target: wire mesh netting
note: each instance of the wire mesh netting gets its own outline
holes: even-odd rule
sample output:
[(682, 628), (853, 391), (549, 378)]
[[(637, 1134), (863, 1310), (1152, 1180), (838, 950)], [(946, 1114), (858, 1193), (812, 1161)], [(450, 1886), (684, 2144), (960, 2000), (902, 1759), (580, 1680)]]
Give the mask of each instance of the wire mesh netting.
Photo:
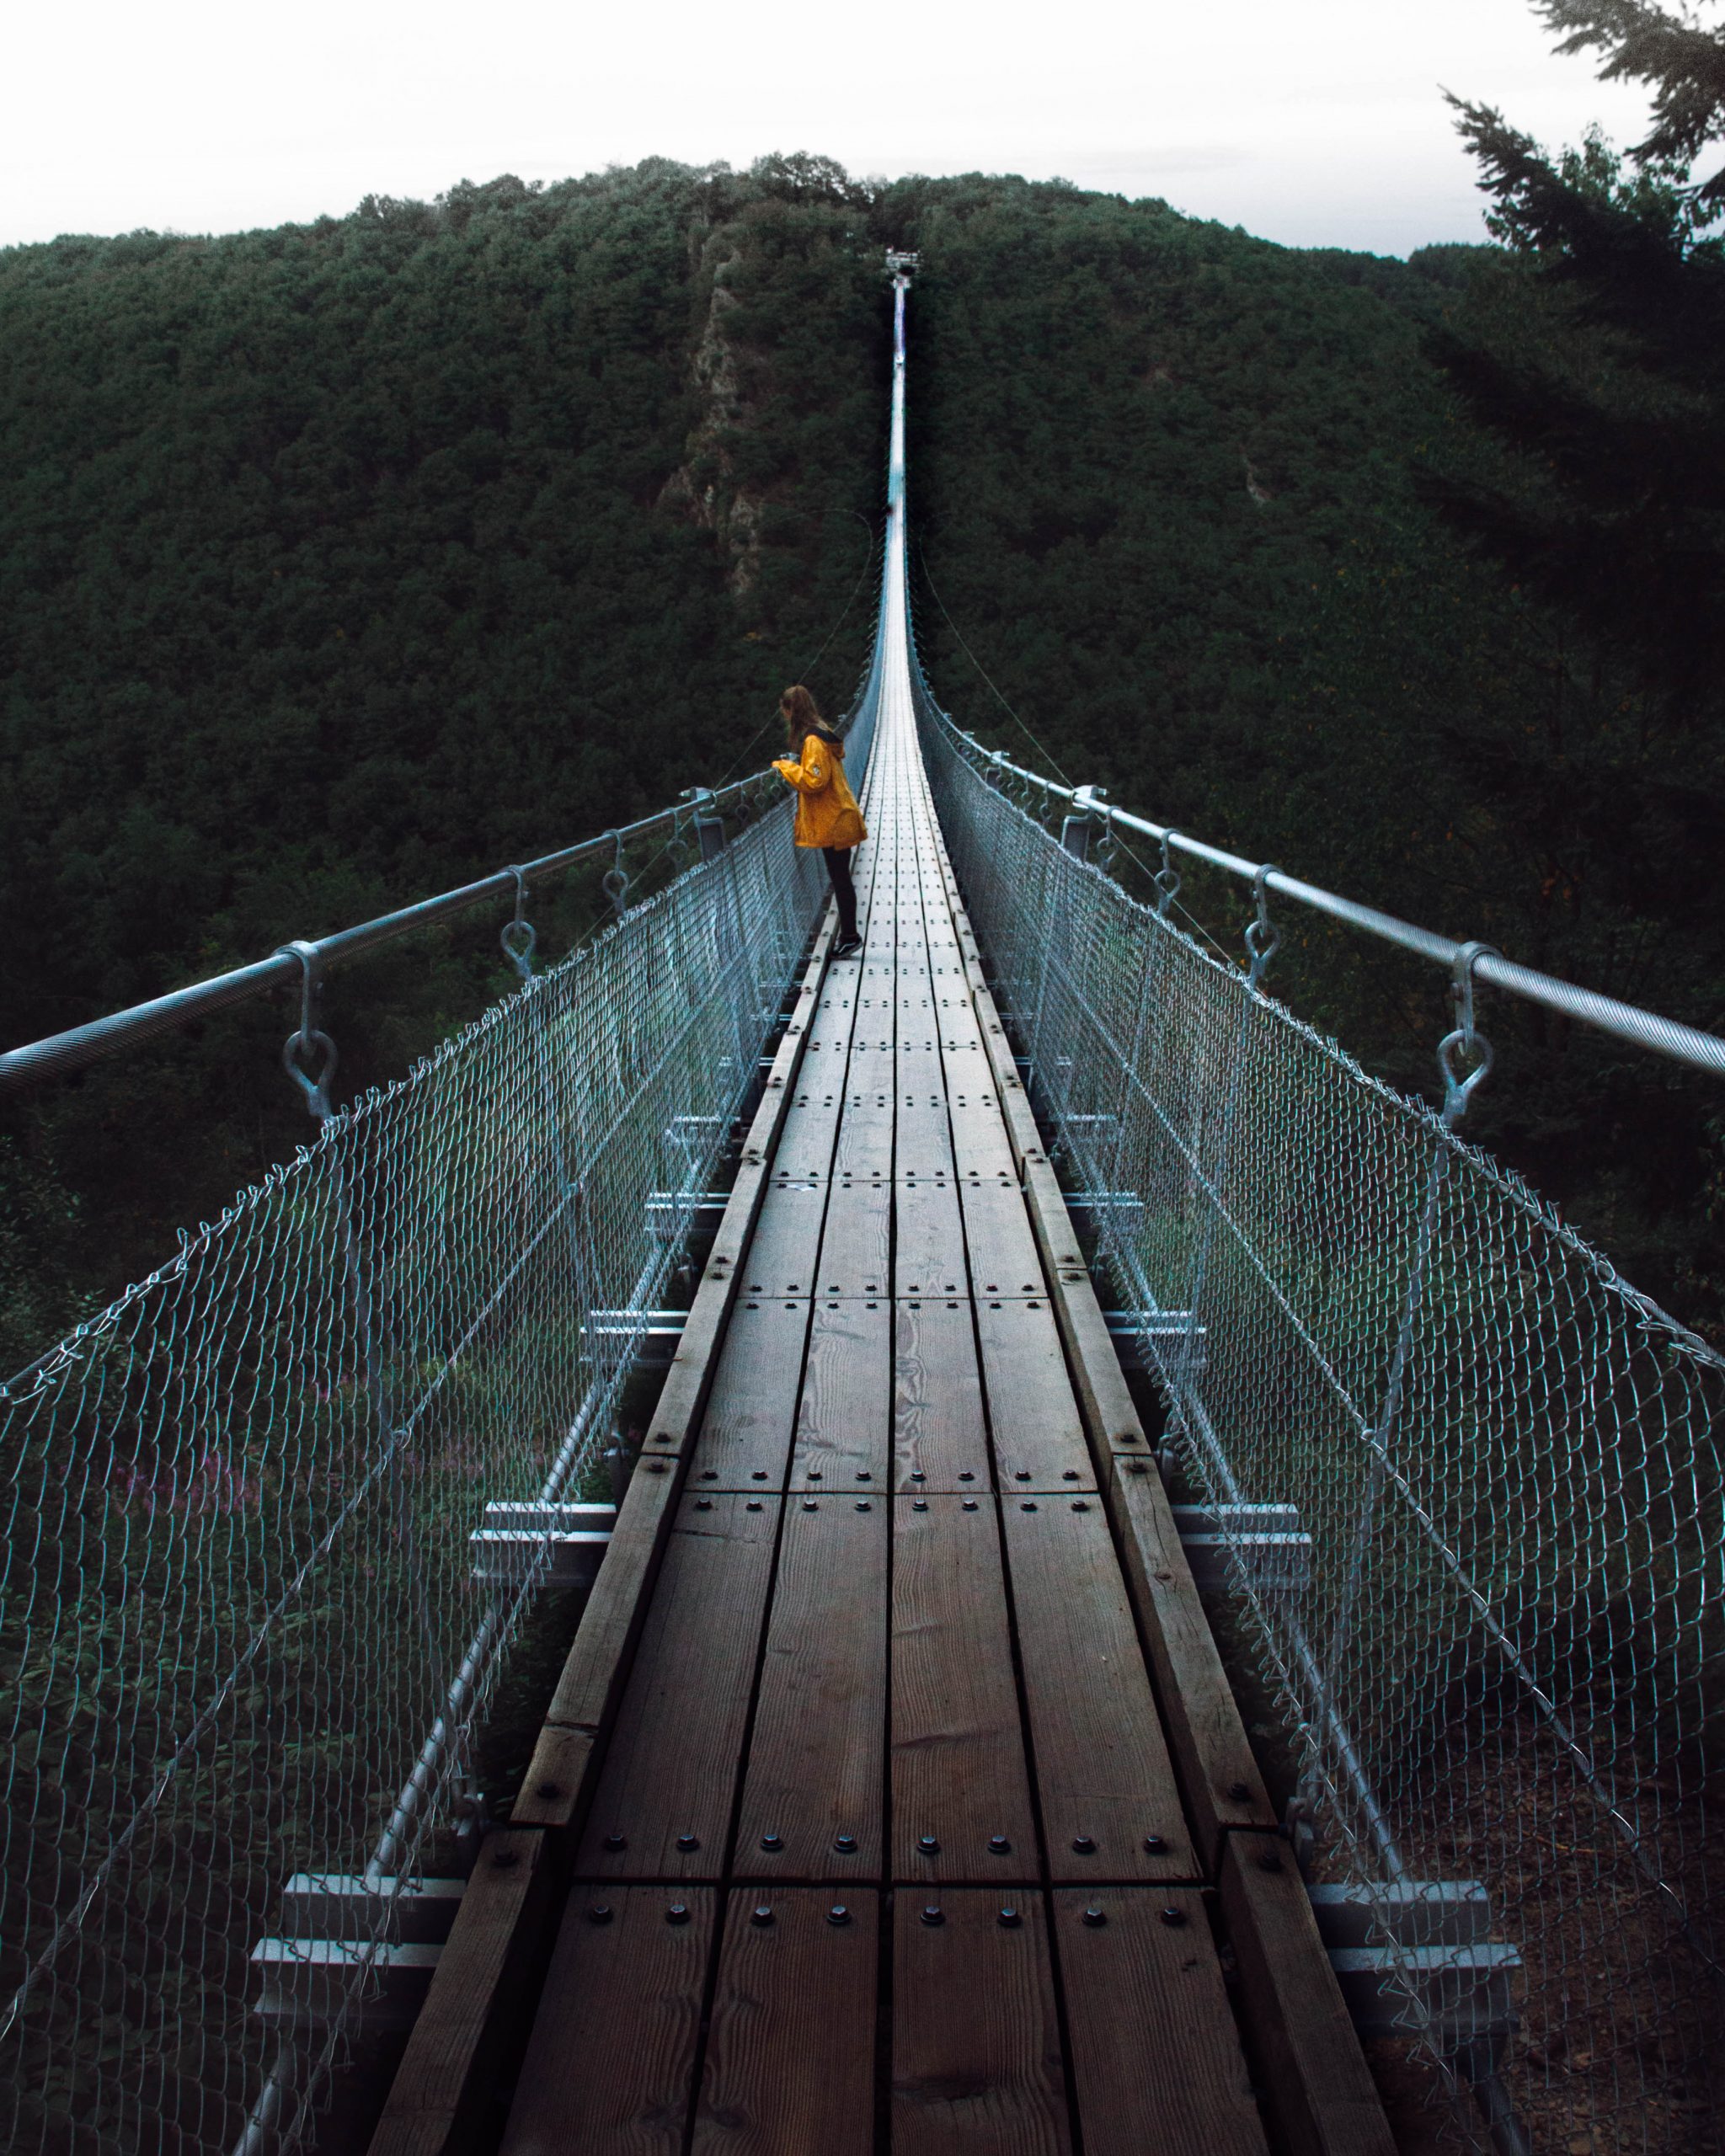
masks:
[[(574, 1491), (606, 1433), (622, 1375), (715, 1175), (826, 889), (819, 857), (793, 849), (788, 798), (559, 965), (529, 980), (400, 1081), (333, 1118), (312, 1144), (0, 1396), (8, 1521), (0, 1653), (6, 1707), (4, 1861), (0, 1875), (0, 2137), (9, 2149), (226, 2151), (242, 2140), (261, 2088), (278, 2148), (309, 2132), (320, 2083), (393, 1929), (392, 1893), (464, 1801), (473, 1729), (549, 1551), (505, 1582), (477, 1577), (468, 1540), (491, 1500), (547, 1503)], [(370, 1879), (347, 1951), (312, 1990), (291, 1982), (272, 2030), (248, 1968), (254, 1940), (280, 1929), (283, 1883), (303, 1870)], [(285, 2019), (298, 2068), (290, 2088), (267, 2073)], [(865, 697), (851, 755), (860, 771), (873, 711)]]
[(1135, 1314), (1180, 1458), (1228, 1552), (1229, 1569), (1325, 1833), (1317, 1869), (1367, 1921), (1343, 1963), (1378, 1991), (1378, 2018), (1421, 2039), (1467, 2137), (1508, 2095), (1540, 2148), (1684, 2151), (1720, 2145), (1721, 1862), (1707, 1806), (1725, 1734), (1725, 1524), (1719, 1452), (1725, 1362), (1630, 1287), (1530, 1192), (1417, 1102), (1402, 1099), (1060, 841), (982, 776), (920, 680), (918, 707), (932, 785), (953, 863), (1069, 1182), (1092, 1194), (1101, 1258)]

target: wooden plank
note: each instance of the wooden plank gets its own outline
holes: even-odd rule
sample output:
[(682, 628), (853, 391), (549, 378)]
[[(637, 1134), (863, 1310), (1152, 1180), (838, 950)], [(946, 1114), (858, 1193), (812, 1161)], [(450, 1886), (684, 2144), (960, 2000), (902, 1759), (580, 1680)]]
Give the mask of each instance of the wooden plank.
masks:
[(774, 1173), (792, 1180), (824, 1182), (829, 1175), (852, 1038), (860, 999), (855, 975), (829, 972), (824, 979), (819, 1000), (809, 1019), (807, 1044), (782, 1132), (773, 1154)]
[(722, 1492), (711, 1495), (685, 1494), (668, 1546), (578, 1853), (577, 1867), (593, 1876), (722, 1877), (733, 1801), (769, 1590), (781, 1501)]
[[(916, 1882), (932, 1877), (964, 1881), (1035, 1877), (1036, 1855), (995, 1508), (991, 1499), (938, 1496), (895, 1499), (892, 1597), (890, 1860), (894, 1878)], [(1007, 1845), (991, 1849), (991, 1837)]]
[(827, 1191), (825, 1184), (803, 1183), (782, 1184), (775, 1181), (766, 1192), (758, 1221), (738, 1270), (743, 1292), (750, 1295), (807, 1296), (814, 1292), (819, 1250), (827, 1203)]
[(1105, 1516), (1097, 1496), (1001, 1498), (1002, 1523), (1038, 1793), (1052, 1881), (1194, 1879), (1199, 1870), (1183, 1817), (1178, 1790)]
[(892, 1183), (883, 1182), (841, 1182), (835, 1190), (828, 1210), (814, 1276), (820, 1294), (849, 1297), (883, 1296), (890, 1293), (893, 1200)]
[(1149, 1460), (1124, 1460), (1104, 1495), (1115, 1524), (1127, 1583), (1138, 1612), (1184, 1796), (1204, 1870), (1214, 1870), (1225, 1833), (1234, 1828), (1274, 1829), (1276, 1819), (1158, 1476)]
[(893, 1415), (893, 1471), (895, 1488), (904, 1495), (981, 1495), (992, 1486), (973, 1310), (967, 1299), (903, 1298), (894, 1305)]
[(814, 1307), (790, 1473), (790, 1487), (798, 1494), (818, 1494), (812, 1485), (860, 1497), (888, 1488), (891, 1465), (892, 1363), (892, 1307), (889, 1299), (822, 1300)]
[(985, 1067), (974, 1072), (967, 1065), (948, 1076), (951, 1135), (956, 1171), (962, 1176), (991, 1178), (1004, 1176), (1016, 1184), (1017, 1169), (998, 1098), (994, 1090), (991, 1070)]
[(900, 1084), (896, 1097), (897, 1131), (896, 1173), (902, 1178), (911, 1172), (921, 1177), (953, 1174), (952, 1137), (943, 1072), (924, 1069), (925, 1058), (900, 1068)]
[[(931, 1888), (920, 1894), (900, 1893), (894, 1920), (891, 2146), (896, 2156), (1065, 2156), (1071, 2143), (1044, 1908), (1040, 1894)], [(924, 1922), (924, 1908), (938, 1911), (939, 1923)]]
[(511, 1825), (552, 1829), (566, 1828), (584, 1812), (597, 1779), (599, 1745), (593, 1729), (547, 1723), (542, 1726), (526, 1773), (509, 1812)]
[(888, 1567), (891, 1523), (889, 1497), (846, 1492), (788, 1499), (733, 1868), (738, 1876), (814, 1880), (879, 1877), (880, 1870), (884, 1747), (886, 1713)]
[(1395, 2143), (1324, 1949), (1302, 1881), (1284, 1845), (1270, 1835), (1236, 1834), (1226, 1842), (1220, 1876), (1223, 1915), (1238, 1968), (1245, 2029), (1269, 2095), (1273, 2120), (1290, 2156), (1390, 2156)]
[(836, 1177), (861, 1180), (890, 1177), (896, 1090), (895, 1060), (890, 1046), (853, 1047), (846, 1074), (843, 1111), (836, 1145), (833, 1171)]
[(959, 1188), (974, 1291), (980, 1297), (1044, 1294), (1044, 1272), (1033, 1228), (1016, 1176), (964, 1177)]
[(774, 1151), (772, 1164), (775, 1179), (783, 1183), (823, 1186), (830, 1178), (847, 1053), (844, 1049), (815, 1050), (811, 1045), (800, 1079), (802, 1090), (793, 1102), (782, 1139)]
[(1043, 1297), (1009, 1299), (979, 1297), (976, 1301), (978, 1333), (997, 1476), (1002, 1492), (1077, 1492), (1095, 1487), (1092, 1459), (1067, 1373), (1053, 1315)]
[(611, 1541), (582, 1610), (580, 1622), (545, 1716), (547, 1725), (594, 1732), (606, 1725), (615, 1706), (629, 1655), (640, 1631), (654, 1573), (676, 1508), (679, 1462), (643, 1461), (632, 1478), (614, 1525)]
[(809, 1299), (745, 1294), (734, 1303), (692, 1460), (692, 1480), (702, 1489), (782, 1489), (787, 1472), (811, 1305)]
[(681, 2156), (691, 2103), (705, 1985), (717, 1929), (718, 1895), (714, 1889), (579, 1883), (571, 1890), (502, 2145), (503, 2156)]
[(900, 1176), (896, 1184), (896, 1206), (893, 1228), (895, 1291), (900, 1295), (969, 1294), (969, 1278), (959, 1190), (950, 1179)]
[(702, 2156), (869, 2156), (874, 2147), (874, 2044), (879, 1910), (878, 1893), (806, 1888), (731, 1896), (719, 1959), (709, 2036), (692, 2148)]
[(1086, 2156), (1140, 2156), (1152, 2148), (1168, 2156), (1266, 2156), (1267, 2145), (1200, 1892), (1194, 1890), (1108, 1887), (1096, 1892), (1057, 1889), (1051, 1897), (1055, 1956), (1065, 2003), (1078, 2113)]
[(507, 2013), (514, 2007), (532, 1943), (525, 1913), (543, 1892), (544, 1834), (502, 1828), (489, 1836), (459, 1903), (432, 1988), (411, 2032), (371, 2145), (375, 2156), (448, 2156), (480, 2139), (490, 2143), (500, 2121), (483, 2117), (498, 2084), (498, 2055), (508, 2050)]
[(1026, 1212), (1035, 1232), (1050, 1299), (1062, 1337), (1094, 1453), (1146, 1454), (1149, 1447), (1081, 1251), (1081, 1246), (1053, 1170), (1043, 1162), (1031, 1170), (1025, 1185)]

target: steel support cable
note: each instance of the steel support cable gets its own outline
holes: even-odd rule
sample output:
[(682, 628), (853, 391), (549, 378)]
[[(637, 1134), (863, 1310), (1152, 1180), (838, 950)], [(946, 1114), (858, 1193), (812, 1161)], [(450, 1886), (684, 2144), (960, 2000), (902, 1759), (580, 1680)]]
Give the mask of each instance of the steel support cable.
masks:
[[(1476, 979), (1647, 1050), (1717, 1075), (1725, 1076), (1725, 1038), (1525, 966), (1491, 951), (1482, 951), (1474, 963)], [(1128, 812), (1114, 807), (1110, 820), (1250, 883), (1262, 878), (1267, 891), (1450, 969), (1467, 945), (1306, 882)], [(1048, 779), (980, 744), (929, 699), (938, 724), (960, 743), (966, 756), (991, 765), (1049, 796), (1075, 801), (1078, 789)]]

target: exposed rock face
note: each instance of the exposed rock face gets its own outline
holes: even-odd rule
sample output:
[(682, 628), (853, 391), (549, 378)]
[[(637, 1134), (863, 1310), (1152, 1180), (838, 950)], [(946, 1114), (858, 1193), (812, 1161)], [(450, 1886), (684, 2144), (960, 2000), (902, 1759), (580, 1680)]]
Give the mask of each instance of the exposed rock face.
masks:
[(726, 330), (726, 321), (740, 304), (727, 280), (741, 259), (735, 232), (722, 227), (712, 232), (702, 250), (701, 275), (710, 281), (704, 319), (691, 354), (691, 376), (702, 412), (687, 440), (686, 458), (666, 483), (660, 499), (667, 507), (681, 506), (700, 527), (712, 531), (733, 560), (728, 581), (736, 596), (745, 596), (757, 581), (763, 501), (737, 478), (731, 446), (736, 435), (751, 424), (739, 349)]

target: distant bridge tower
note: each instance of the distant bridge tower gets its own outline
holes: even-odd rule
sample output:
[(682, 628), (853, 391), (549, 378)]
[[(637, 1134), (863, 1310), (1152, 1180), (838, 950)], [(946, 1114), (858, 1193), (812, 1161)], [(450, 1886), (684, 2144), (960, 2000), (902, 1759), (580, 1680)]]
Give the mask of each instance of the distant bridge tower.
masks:
[(914, 252), (906, 252), (889, 248), (885, 256), (886, 270), (897, 286), (908, 287), (911, 278), (920, 266), (920, 253)]

